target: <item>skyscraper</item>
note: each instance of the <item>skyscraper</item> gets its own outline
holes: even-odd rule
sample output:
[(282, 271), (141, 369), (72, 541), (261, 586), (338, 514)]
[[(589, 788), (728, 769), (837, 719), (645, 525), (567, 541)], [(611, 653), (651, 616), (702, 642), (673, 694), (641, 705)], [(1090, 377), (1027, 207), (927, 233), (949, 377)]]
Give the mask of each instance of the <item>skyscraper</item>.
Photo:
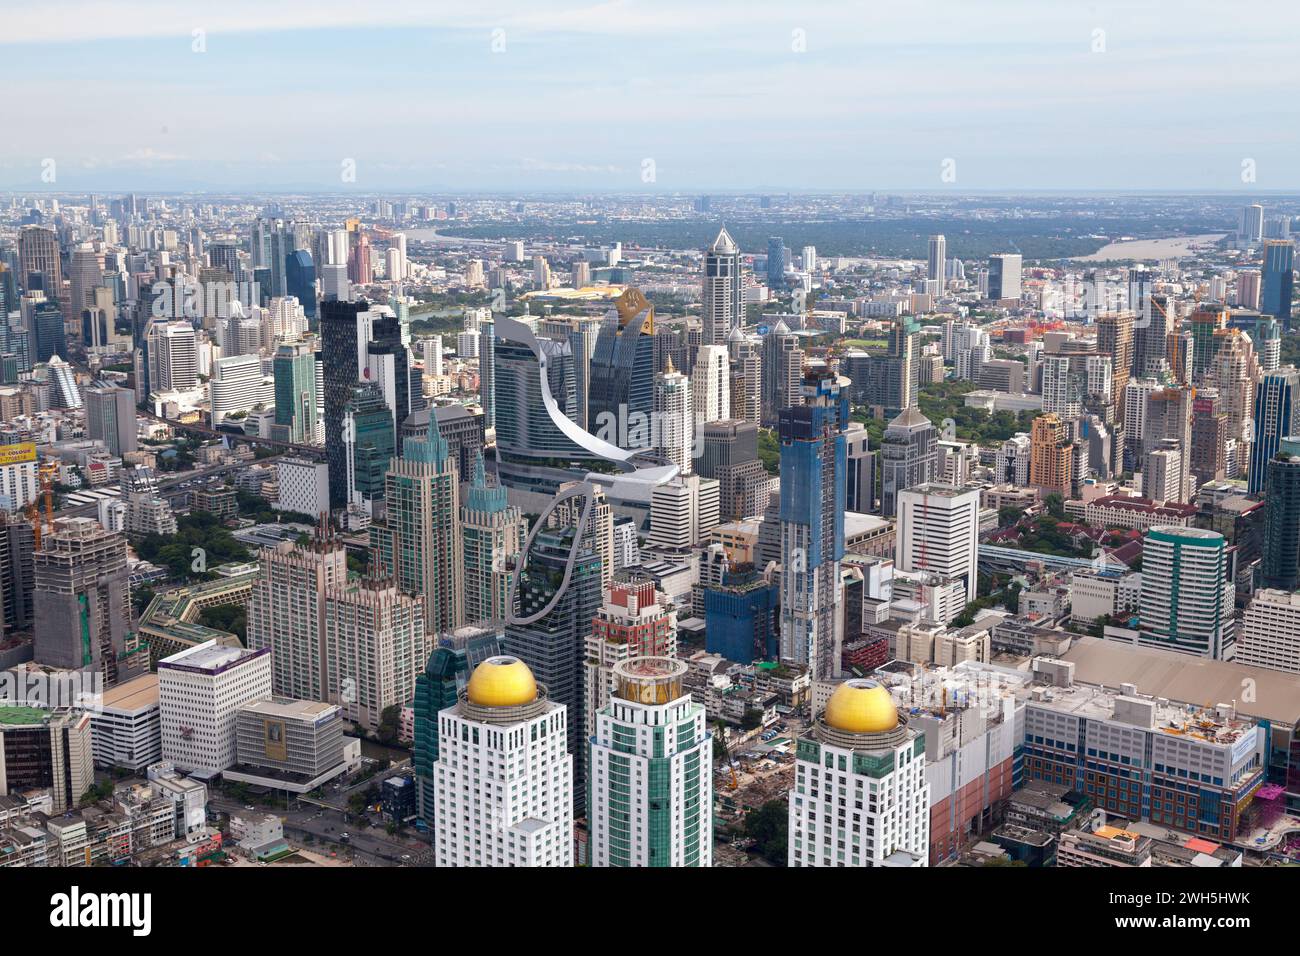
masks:
[(1019, 300), (1021, 293), (1022, 255), (1004, 253), (991, 256), (989, 260), (988, 291), (988, 298), (995, 301), (1006, 300)]
[(924, 734), (908, 726), (908, 718), (900, 713), (886, 688), (871, 679), (851, 679), (841, 684), (830, 696), (823, 713), (798, 743), (794, 787), (789, 795), (788, 864), (793, 867), (925, 867), (929, 860), (930, 787), (927, 781)]
[(614, 441), (625, 447), (649, 448), (654, 381), (654, 309), (639, 290), (631, 286), (623, 294), (601, 324), (589, 365), (587, 412), (590, 425), (597, 433), (627, 435), (627, 441)]
[(317, 314), (316, 270), (310, 253), (302, 248), (288, 254), (286, 261), (285, 272), (286, 295), (297, 298), (303, 309), (312, 331), (316, 330)]
[(740, 249), (724, 227), (719, 232), (713, 243), (705, 252), (703, 290), (703, 345), (724, 345), (732, 330), (743, 326), (745, 313), (742, 286), (742, 271)]
[(936, 476), (937, 463), (938, 434), (932, 423), (914, 406), (906, 409), (890, 422), (884, 433), (880, 450), (881, 472), (881, 515), (892, 518), (896, 513), (898, 494), (903, 490), (932, 480)]
[(1069, 440), (1065, 424), (1056, 414), (1043, 414), (1034, 419), (1031, 428), (1030, 468), (1029, 484), (1047, 494), (1054, 493), (1069, 498), (1074, 480), (1072, 444)]
[(785, 270), (786, 250), (781, 237), (769, 237), (767, 251), (767, 274), (768, 286), (773, 294), (785, 291)]
[[(601, 601), (601, 558), (590, 546), (586, 532), (590, 509), (583, 505), (576, 524), (550, 529), (545, 527), (546, 515), (539, 517), (511, 586), (512, 605), (504, 635), (505, 650), (523, 660), (548, 689), (551, 700), (568, 708), (568, 752), (581, 756), (585, 712), (583, 706), (583, 663), (586, 639)], [(574, 768), (575, 812), (580, 812), (586, 796), (581, 759)]]
[(286, 541), (261, 549), (258, 555), (259, 571), (252, 585), (247, 607), (247, 646), (253, 649), (270, 649), (274, 693), (287, 697), (324, 701), (334, 699), (339, 689), (327, 657), (325, 626), (325, 600), (328, 590), (345, 585), (348, 573), (346, 551), (341, 542), (319, 539), (303, 544)]
[(1261, 552), (1260, 581), (1262, 587), (1292, 591), (1300, 587), (1300, 455), (1279, 452), (1267, 461), (1266, 482), (1263, 489), (1265, 500), (1264, 538)]
[(277, 347), (273, 360), (275, 403), (275, 437), (283, 441), (302, 444), (314, 443), (318, 411), (316, 405), (316, 362), (314, 350), (306, 342), (284, 342)]
[(403, 590), (420, 596), (424, 603), (424, 627), (433, 638), (464, 624), (464, 567), (458, 496), (459, 484), (458, 467), (438, 429), (436, 415), (431, 415), (427, 439), (408, 439), (401, 455), (392, 460), (385, 478), (385, 521), (371, 525), (370, 536), (374, 564), (385, 575), (392, 576)]
[(895, 547), (895, 567), (901, 571), (931, 573), (960, 580), (964, 583), (967, 603), (977, 597), (978, 545), (980, 498), (978, 489), (933, 483), (927, 483), (900, 492)]
[(33, 604), (34, 627), (33, 658), (38, 664), (99, 672), (108, 685), (123, 682), (149, 670), (148, 646), (133, 629), (126, 538), (119, 532), (108, 532), (92, 518), (75, 517), (56, 520), (53, 534), (45, 536), (42, 549), (33, 554), (34, 585)]
[(946, 240), (944, 234), (930, 236), (928, 243), (927, 280), (936, 281), (940, 290), (944, 288), (945, 280), (946, 252)]
[(527, 526), (520, 510), (508, 504), (506, 489), (499, 485), (488, 485), (481, 454), (475, 456), (473, 473), (461, 513), (462, 548), (464, 572), (464, 614), (466, 622), (503, 621), (508, 613), (509, 582), (522, 549)]
[(572, 865), (572, 826), (574, 795), (574, 759), (567, 745), (571, 735), (565, 706), (554, 700), (521, 659), (503, 655), (488, 659), (476, 667), (457, 703), (438, 714), (439, 758), (433, 766), (435, 786), (434, 841), (437, 866), (475, 866), (562, 867)]
[(762, 365), (760, 340), (748, 338), (739, 327), (732, 330), (727, 345), (731, 369), (730, 394), (731, 417), (752, 422), (756, 425), (761, 422), (762, 394)]
[(843, 635), (841, 561), (844, 551), (844, 516), (846, 509), (846, 438), (849, 408), (847, 379), (809, 374), (803, 381), (803, 404), (781, 410), (779, 429), (781, 452), (780, 509), (782, 536), (781, 603), (781, 657), (809, 667), (813, 680), (829, 679), (839, 673)]
[(103, 440), (111, 454), (120, 457), (126, 453), (135, 451), (138, 447), (134, 393), (128, 389), (107, 385), (100, 385), (86, 390), (86, 418), (87, 432), (90, 438)]
[(1290, 437), (1300, 425), (1300, 372), (1294, 366), (1286, 366), (1264, 375), (1255, 392), (1253, 423), (1250, 433), (1250, 462), (1248, 476), (1248, 492), (1258, 495), (1264, 487), (1267, 474), (1267, 462), (1279, 451), (1281, 439)]
[(326, 455), (329, 466), (330, 503), (332, 508), (341, 508), (347, 505), (347, 446), (344, 440), (343, 425), (347, 404), (360, 377), (359, 342), (360, 330), (359, 316), (370, 309), (365, 299), (357, 302), (327, 300), (321, 303), (320, 316), (325, 402), (324, 410)]
[(653, 429), (656, 454), (678, 467), (679, 473), (688, 475), (692, 470), (692, 453), (695, 423), (693, 413), (691, 384), (689, 379), (673, 367), (670, 357), (667, 369), (654, 376)]
[(1233, 585), (1229, 574), (1226, 542), (1222, 534), (1206, 529), (1171, 526), (1158, 526), (1150, 528), (1143, 541), (1142, 581), (1139, 600), (1140, 644), (1220, 660), (1231, 659), (1235, 636)]
[(1289, 332), (1291, 328), (1291, 317), (1294, 282), (1294, 243), (1290, 240), (1264, 240), (1260, 309), (1262, 313), (1274, 316), (1281, 324), (1284, 331)]
[(762, 401), (761, 408), (762, 424), (766, 427), (774, 427), (779, 418), (781, 410), (797, 403), (800, 399), (800, 384), (805, 353), (798, 345), (798, 337), (794, 335), (781, 319), (763, 338), (761, 347)]
[(731, 395), (730, 372), (728, 352), (725, 345), (702, 345), (698, 350), (696, 362), (691, 376), (693, 413), (696, 422), (701, 424), (731, 418), (730, 399)]
[(391, 578), (368, 577), (344, 582), (327, 590), (323, 596), (324, 644), (331, 686), (324, 700), (339, 704), (345, 717), (371, 732), (379, 730), (386, 709), (407, 705), (413, 696), (417, 676), (422, 672), (433, 648), (432, 635), (425, 630), (424, 604), (418, 592), (414, 594), (399, 589)]
[(663, 656), (638, 656), (613, 665), (615, 693), (598, 715), (590, 744), (589, 853), (591, 866), (644, 867), (707, 867), (712, 865), (712, 735), (708, 732), (704, 708), (683, 691), (682, 680), (689, 669), (685, 663)]

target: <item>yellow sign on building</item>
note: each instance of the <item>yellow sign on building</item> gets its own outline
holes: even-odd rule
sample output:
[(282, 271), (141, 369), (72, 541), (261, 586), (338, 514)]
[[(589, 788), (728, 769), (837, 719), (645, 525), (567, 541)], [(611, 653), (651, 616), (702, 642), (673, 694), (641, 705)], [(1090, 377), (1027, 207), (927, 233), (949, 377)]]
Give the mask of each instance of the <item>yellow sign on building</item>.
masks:
[(35, 462), (37, 455), (35, 442), (21, 442), (12, 444), (0, 444), (0, 466), (4, 466), (22, 463)]

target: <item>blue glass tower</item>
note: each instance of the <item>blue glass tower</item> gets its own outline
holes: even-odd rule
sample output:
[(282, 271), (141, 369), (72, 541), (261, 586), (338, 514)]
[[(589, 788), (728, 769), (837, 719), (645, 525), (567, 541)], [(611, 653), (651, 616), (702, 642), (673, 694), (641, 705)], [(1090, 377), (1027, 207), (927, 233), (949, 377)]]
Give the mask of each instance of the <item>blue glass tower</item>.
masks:
[(844, 515), (847, 508), (847, 442), (845, 434), (849, 420), (849, 379), (812, 372), (802, 382), (803, 404), (780, 410), (778, 429), (780, 444), (781, 594), (781, 658), (809, 667), (813, 680), (832, 678), (839, 673), (843, 634), (841, 563), (844, 551)]
[(309, 322), (309, 329), (316, 331), (317, 312), (315, 283), (316, 279), (314, 264), (310, 253), (305, 250), (297, 250), (287, 255), (285, 264), (286, 294), (298, 299)]
[[(600, 328), (590, 363), (587, 406), (588, 426), (593, 432), (623, 447), (648, 447), (651, 441), (649, 426), (653, 406), (654, 350), (654, 311), (639, 290), (630, 289), (618, 300), (617, 308), (608, 315)], [(633, 432), (639, 422), (644, 422), (644, 441), (629, 433), (627, 442), (620, 439), (623, 434)], [(615, 434), (605, 434), (607, 429), (615, 429)]]
[(768, 241), (767, 266), (768, 288), (773, 291), (785, 289), (785, 250), (782, 237), (770, 237)]
[(1260, 494), (1266, 483), (1268, 462), (1279, 452), (1281, 439), (1289, 437), (1300, 423), (1296, 404), (1300, 399), (1300, 371), (1293, 367), (1288, 366), (1266, 374), (1256, 389), (1248, 481), (1249, 494)]
[(1264, 244), (1264, 255), (1260, 301), (1260, 312), (1277, 318), (1285, 331), (1289, 331), (1294, 282), (1294, 246), (1290, 240), (1266, 240)]

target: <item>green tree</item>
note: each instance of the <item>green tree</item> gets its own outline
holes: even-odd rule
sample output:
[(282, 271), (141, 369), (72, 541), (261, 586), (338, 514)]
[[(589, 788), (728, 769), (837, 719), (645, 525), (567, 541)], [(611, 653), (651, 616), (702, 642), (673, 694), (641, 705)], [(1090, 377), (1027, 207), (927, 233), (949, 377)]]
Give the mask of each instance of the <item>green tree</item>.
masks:
[(744, 821), (744, 831), (746, 836), (755, 842), (755, 847), (761, 856), (774, 866), (786, 866), (788, 849), (788, 803), (784, 800), (770, 800), (748, 813)]

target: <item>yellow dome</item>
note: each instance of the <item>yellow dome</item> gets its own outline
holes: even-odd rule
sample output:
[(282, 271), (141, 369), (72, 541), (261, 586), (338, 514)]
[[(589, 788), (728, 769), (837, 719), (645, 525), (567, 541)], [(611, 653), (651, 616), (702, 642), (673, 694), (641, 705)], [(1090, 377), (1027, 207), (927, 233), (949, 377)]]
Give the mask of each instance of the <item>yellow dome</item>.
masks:
[(865, 733), (884, 732), (894, 729), (899, 723), (898, 711), (889, 692), (873, 680), (853, 679), (843, 683), (832, 693), (825, 708), (824, 719), (828, 725), (838, 730), (851, 733)]
[(470, 702), (477, 705), (491, 707), (517, 706), (530, 703), (537, 699), (538, 693), (534, 677), (527, 665), (517, 658), (508, 656), (495, 656), (484, 661), (474, 670), (467, 687), (467, 697)]

